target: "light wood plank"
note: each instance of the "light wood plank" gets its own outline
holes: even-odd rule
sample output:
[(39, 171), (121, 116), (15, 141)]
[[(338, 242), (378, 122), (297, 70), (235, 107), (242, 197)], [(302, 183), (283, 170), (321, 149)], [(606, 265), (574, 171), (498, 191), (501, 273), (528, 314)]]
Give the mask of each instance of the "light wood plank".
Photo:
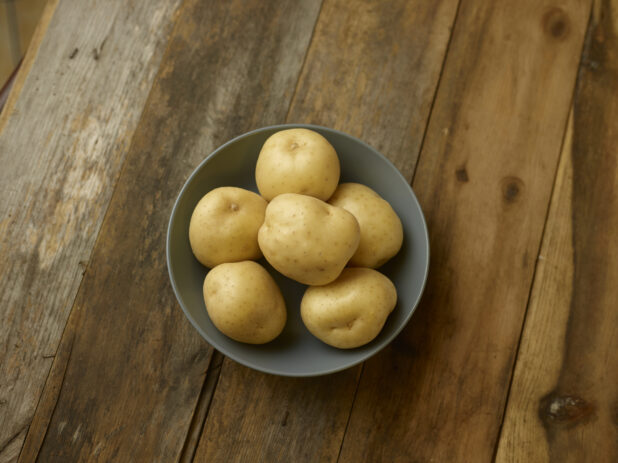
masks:
[[(396, 163), (406, 177), (411, 178), (439, 76), (456, 11), (457, 1), (421, 2), (398, 1), (383, 3), (360, 1), (327, 0), (323, 6), (295, 97), (287, 119), (291, 122), (309, 122), (335, 127), (357, 136), (377, 147)], [(325, 378), (300, 379), (280, 378), (252, 371), (231, 361), (225, 360), (197, 453), (197, 461), (336, 461), (340, 448), (360, 372), (360, 366)]]
[(102, 3), (66, 1), (60, 3), (55, 11), (48, 8), (34, 46), (46, 29), (45, 38), (38, 49), (32, 48), (18, 77), (6, 113), (0, 135), (0, 262), (0, 346), (0, 461), (15, 461), (36, 407), (93, 246), (131, 137), (135, 128), (162, 55), (164, 43), (177, 2), (158, 0), (147, 4), (115, 0)]
[(618, 462), (618, 294), (618, 196), (618, 166), (616, 158), (618, 139), (618, 68), (615, 57), (618, 52), (618, 1), (609, 2), (598, 2), (593, 12), (579, 74), (579, 79), (545, 235), (538, 262), (535, 280), (497, 455), (497, 462), (540, 461), (571, 462)]
[(165, 259), (165, 234), (172, 205), (184, 180), (201, 160), (218, 145), (242, 132), (282, 120), (290, 103), (319, 10), (319, 2), (269, 2), (256, 1), (211, 2), (189, 0), (182, 5), (160, 69), (133, 140), (61, 344), (62, 361), (55, 362), (39, 408), (44, 416), (52, 411), (51, 421), (34, 419), (45, 429), (30, 429), (37, 437), (22, 455), (37, 455), (39, 461), (173, 461), (189, 459), (195, 424), (193, 418), (200, 419), (205, 398), (199, 399), (203, 386), (212, 351), (185, 318), (175, 299), (168, 280)]
[(462, 2), (413, 185), (427, 217), (432, 251), (430, 275), (423, 301), (408, 326), (391, 346), (365, 364), (341, 453), (340, 462), (377, 461), (398, 462), (410, 461), (491, 462), (497, 439), (521, 328), (557, 164), (589, 11), (589, 3), (576, 0), (558, 2), (530, 0), (515, 2), (501, 0), (493, 2)]

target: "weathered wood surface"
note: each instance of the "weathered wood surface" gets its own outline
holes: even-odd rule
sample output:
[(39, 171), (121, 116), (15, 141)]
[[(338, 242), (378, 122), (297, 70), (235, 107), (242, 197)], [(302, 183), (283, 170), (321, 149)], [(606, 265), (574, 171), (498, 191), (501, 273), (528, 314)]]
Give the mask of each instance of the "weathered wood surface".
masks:
[(593, 11), (579, 74), (568, 131), (563, 147), (560, 167), (538, 265), (497, 456), (498, 462), (533, 461), (574, 462), (588, 461), (601, 462), (618, 462), (618, 306), (618, 161), (616, 156), (618, 143), (618, 2), (598, 2)]
[(12, 116), (12, 109), (19, 96), (26, 78), (29, 74), (42, 42), (55, 11), (59, 0), (48, 0), (44, 7), (39, 20), (31, 38), (29, 45), (19, 66), (19, 70), (12, 84), (11, 89), (4, 106), (0, 112), (0, 133), (10, 114)]
[[(43, 416), (31, 427), (22, 460), (27, 461), (37, 454), (40, 461), (174, 461), (184, 457), (185, 439), (190, 441), (195, 413), (212, 351), (180, 312), (169, 284), (165, 261), (165, 232), (172, 204), (184, 180), (204, 156), (228, 139), (250, 129), (280, 121), (285, 117), (303, 62), (320, 6), (319, 2), (279, 2), (266, 5), (262, 1), (208, 2), (193, 0), (182, 4), (160, 69), (135, 134), (62, 341), (61, 354), (55, 362), (39, 407)], [(42, 419), (51, 412), (49, 423)]]
[(411, 180), (415, 167), (456, 14), (458, 0), (425, 1), (421, 0), (380, 2), (360, 0), (325, 0), (295, 97), (287, 118), (288, 122), (307, 122), (340, 129), (361, 138), (389, 157), (407, 179)]
[[(0, 461), (258, 461), (491, 461), (497, 449), (497, 461), (616, 460), (616, 281), (617, 178), (615, 157), (617, 97), (616, 4), (599, 2), (590, 17), (590, 0), (389, 2), (328, 0), (269, 2), (258, 1), (86, 2), (51, 1), (0, 122), (0, 327), (0, 431)], [(173, 297), (164, 264), (164, 236), (171, 205), (184, 179), (206, 154), (231, 137), (256, 127), (286, 121), (324, 124), (357, 135), (386, 154), (412, 183), (427, 216), (432, 240), (432, 268), (426, 294), (410, 325), (390, 347), (364, 365), (325, 378), (289, 379), (254, 372), (214, 353), (184, 318)], [(588, 19), (590, 23), (573, 108), (571, 102)], [(533, 278), (534, 285), (518, 358), (517, 351)], [(562, 156), (549, 217), (547, 213), (563, 140)], [(544, 230), (541, 261), (533, 277)], [(566, 138), (567, 116), (572, 109), (571, 125)]]
[[(439, 2), (405, 1), (390, 2), (387, 9), (365, 1), (325, 0), (294, 100), (287, 118), (288, 122), (309, 122), (338, 128), (359, 137), (380, 149), (393, 160), (406, 177), (411, 179), (439, 76), (458, 2), (452, 0)], [(197, 453), (198, 461), (250, 461), (252, 456), (260, 455), (260, 461), (337, 461), (361, 368), (357, 367), (325, 378), (299, 379), (279, 378), (250, 370), (230, 360), (225, 360)], [(339, 47), (345, 53), (334, 53)]]
[[(163, 52), (163, 46), (177, 1), (156, 0), (147, 4), (135, 1), (114, 0), (85, 7), (82, 2), (62, 1), (54, 11), (52, 1), (34, 39), (33, 47), (28, 54), (0, 122), (0, 274), (0, 455), (0, 461), (14, 461), (19, 453), (49, 371), (94, 243), (110, 199), (119, 171)], [(39, 40), (46, 30), (47, 40)]]
[(562, 2), (559, 9), (552, 1), (506, 1), (461, 3), (413, 186), (427, 218), (432, 251), (431, 268), (425, 295), (409, 326), (392, 345), (365, 364), (339, 461), (491, 461), (500, 426), (513, 365), (558, 160), (590, 6), (577, 0)]

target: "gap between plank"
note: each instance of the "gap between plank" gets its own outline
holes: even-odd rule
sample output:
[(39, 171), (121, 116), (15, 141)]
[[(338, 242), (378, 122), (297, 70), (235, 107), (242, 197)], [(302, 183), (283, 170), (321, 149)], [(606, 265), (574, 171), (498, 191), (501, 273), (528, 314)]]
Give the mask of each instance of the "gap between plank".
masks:
[[(59, 397), (60, 397), (64, 383), (64, 379), (66, 374), (72, 353), (75, 337), (75, 333), (69, 347), (69, 351), (65, 365), (62, 374), (62, 379), (60, 383), (60, 387), (57, 394), (56, 399), (51, 412), (48, 417), (43, 436), (36, 450), (36, 455), (35, 463), (38, 459), (39, 452), (46, 438), (52, 418), (57, 406)], [(51, 375), (54, 365), (58, 358), (57, 354), (59, 349), (60, 343), (54, 357), (54, 361), (48, 373), (43, 392), (39, 398), (32, 421), (28, 425), (28, 431), (27, 431), (18, 456), (18, 462), (20, 459), (29, 435), (31, 425), (38, 410), (44, 395), (45, 387)], [(66, 323), (61, 339), (63, 338), (69, 323)], [(74, 300), (77, 299), (75, 295)]]
[(312, 30), (311, 35), (303, 60), (297, 79), (297, 80), (284, 120), (287, 124), (290, 113), (295, 101), (297, 93), (306, 64), (309, 52), (312, 45), (315, 34), (316, 29), (321, 17), (322, 13), (324, 2), (328, 0), (323, 0), (320, 4), (319, 10)]
[[(34, 34), (29, 48), (6, 104), (0, 119), (0, 134), (4, 127), (25, 80), (31, 68), (45, 33), (54, 15), (59, 0), (49, 0), (42, 15), (41, 19)], [(110, 197), (93, 245), (90, 250), (81, 276), (81, 280), (71, 302), (71, 307), (61, 336), (54, 355), (54, 361), (49, 371), (31, 421), (28, 425), (28, 429), (18, 457), (20, 459), (29, 436), (30, 428), (39, 409), (52, 371), (57, 360), (57, 355), (65, 335), (67, 328), (75, 310), (75, 303), (80, 292), (94, 252), (101, 238), (101, 231), (109, 213), (110, 207), (121, 177), (126, 168), (127, 162), (126, 155), (112, 187)], [(40, 449), (43, 445), (61, 393), (67, 368), (71, 357), (74, 339), (73, 337), (60, 386), (52, 411), (49, 416), (45, 428), (45, 432), (37, 450), (37, 460)], [(178, 25), (179, 12), (185, 4), (184, 0), (170, 16), (170, 20), (175, 22), (166, 39), (166, 48), (162, 55), (159, 68), (165, 57), (169, 52), (170, 40)], [(136, 129), (140, 126), (148, 100), (157, 77), (155, 77), (139, 117)], [(20, 79), (21, 75), (25, 76)]]
[(411, 187), (414, 183), (417, 170), (423, 150), (432, 115), (438, 92), (443, 76), (444, 70), (451, 45), (459, 16), (461, 4), (463, 0), (458, 0), (454, 18), (452, 25), (451, 31), (445, 51), (442, 65), (439, 74), (429, 111), (426, 124), (423, 133), (419, 147), (417, 159), (410, 183)]
[(492, 462), (496, 461), (497, 455), (502, 433), (506, 412), (509, 402), (511, 390), (514, 378), (514, 374), (520, 352), (522, 339), (526, 324), (531, 298), (535, 285), (540, 253), (541, 252), (547, 228), (549, 216), (554, 197), (556, 193), (555, 188), (558, 175), (559, 167), (565, 154), (564, 149), (565, 142), (568, 134), (569, 122), (571, 119), (573, 108), (581, 75), (582, 64), (591, 39), (592, 15), (592, 3), (591, 1), (588, 23), (580, 54), (577, 76), (575, 80), (568, 112), (564, 127), (562, 140), (560, 146), (560, 153), (558, 161), (555, 168), (554, 176), (542, 231), (541, 236), (536, 254), (533, 273), (519, 336), (517, 344), (504, 404), (493, 452)]
[(336, 462), (339, 462), (343, 448), (343, 446), (351, 418), (353, 407), (356, 400), (357, 395), (359, 388), (361, 380), (362, 374), (364, 370), (365, 363), (363, 362), (361, 365), (359, 373), (356, 381), (356, 385), (351, 403), (350, 408), (342, 437), (339, 449), (337, 456)]
[[(212, 347), (213, 351), (202, 389), (194, 410), (193, 416), (179, 459), (179, 463), (186, 463), (193, 462), (198, 448), (216, 389), (220, 377), (225, 356)], [(295, 100), (310, 49), (314, 39), (316, 29), (322, 13), (324, 1), (322, 1), (317, 15), (298, 75), (294, 90), (290, 100), (284, 121), (288, 123), (288, 118)]]
[(9, 119), (10, 114), (12, 113), (17, 100), (37, 55), (48, 28), (56, 11), (59, 0), (48, 0), (41, 14), (41, 17), (35, 29), (28, 47), (12, 86), (3, 109), (0, 112), (0, 134), (1, 134)]
[(203, 386), (198, 399), (179, 459), (179, 463), (189, 463), (194, 461), (195, 456), (197, 449), (206, 421), (218, 382), (224, 359), (223, 354), (211, 347), (212, 351), (211, 358), (207, 368)]
[[(453, 21), (445, 50), (441, 68), (439, 73), (427, 118), (420, 145), (419, 145), (417, 158), (410, 183), (412, 185), (415, 177), (427, 134), (439, 88), (442, 80), (444, 70), (454, 34), (457, 21), (459, 17), (460, 8), (462, 0), (458, 0)], [(357, 382), (356, 387), (345, 427), (336, 461), (338, 463), (342, 454), (343, 446), (347, 432), (358, 391), (364, 369), (365, 361), (361, 365), (361, 370)]]

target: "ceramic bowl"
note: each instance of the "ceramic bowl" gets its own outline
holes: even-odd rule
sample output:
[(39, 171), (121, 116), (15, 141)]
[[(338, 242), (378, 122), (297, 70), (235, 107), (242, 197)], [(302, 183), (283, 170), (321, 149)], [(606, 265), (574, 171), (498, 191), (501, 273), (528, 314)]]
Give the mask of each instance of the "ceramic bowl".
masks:
[[(391, 342), (410, 320), (422, 294), (427, 277), (429, 262), (429, 242), (425, 220), (419, 204), (408, 182), (387, 158), (365, 143), (340, 131), (313, 125), (288, 124), (261, 128), (244, 134), (227, 142), (203, 160), (192, 173), (179, 193), (170, 217), (167, 238), (167, 262), (171, 283), (179, 303), (187, 318), (208, 343), (230, 358), (253, 369), (272, 374), (288, 376), (313, 376), (331, 373), (353, 366), (369, 358)], [(310, 334), (303, 324), (300, 315), (300, 302), (306, 287), (279, 274), (263, 258), (260, 262), (271, 274), (280, 287), (286, 301), (288, 320), (283, 332), (272, 342), (262, 345), (243, 344), (230, 339), (217, 330), (208, 316), (202, 294), (203, 282), (208, 270), (198, 262), (192, 253), (188, 238), (189, 223), (194, 206), (210, 190), (223, 186), (235, 186), (257, 192), (254, 173), (258, 155), (265, 140), (276, 131), (298, 127), (307, 128), (321, 133), (336, 148), (341, 164), (341, 182), (357, 182), (369, 186), (390, 203), (401, 219), (404, 231), (404, 240), (401, 252), (378, 270), (390, 278), (397, 288), (398, 302), (379, 335), (371, 342), (359, 348), (342, 350), (328, 346)]]

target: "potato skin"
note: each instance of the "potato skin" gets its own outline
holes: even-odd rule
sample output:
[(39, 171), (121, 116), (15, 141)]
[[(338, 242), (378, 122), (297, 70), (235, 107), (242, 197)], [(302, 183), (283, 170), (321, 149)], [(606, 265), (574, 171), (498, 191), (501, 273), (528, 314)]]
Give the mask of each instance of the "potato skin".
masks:
[(337, 278), (358, 246), (360, 235), (359, 226), (353, 215), (343, 209), (332, 206), (313, 197), (289, 193), (280, 195), (270, 202), (266, 210), (265, 220), (258, 234), (258, 242), (264, 256), (273, 267), (284, 275), (301, 283), (312, 285), (321, 285), (329, 283)]
[(349, 265), (354, 266), (376, 268), (380, 267), (398, 253), (403, 243), (403, 227), (400, 219), (389, 203), (379, 196), (375, 191), (364, 185), (356, 183), (341, 183), (329, 201), (329, 204), (345, 209), (354, 215), (360, 226), (360, 243), (357, 250), (350, 260)]
[(359, 347), (373, 340), (381, 331), (388, 316), (394, 308), (397, 301), (397, 294), (395, 286), (387, 277), (375, 270), (367, 268), (346, 268), (334, 282), (324, 286), (312, 286), (307, 289), (301, 302), (301, 317), (308, 330), (319, 339), (334, 347), (345, 349)]
[(267, 203), (263, 198), (254, 192), (234, 187), (221, 187), (213, 190), (206, 194), (198, 203), (192, 215), (189, 228), (189, 237), (192, 250), (197, 259), (207, 267), (212, 268), (222, 263), (235, 262), (252, 259), (259, 259), (262, 255), (257, 242), (257, 233), (264, 220)]
[(299, 128), (279, 131), (268, 138), (261, 149), (256, 166), (256, 182), (261, 195), (269, 201), (280, 194), (289, 193), (294, 193), (312, 196), (322, 200), (327, 200), (336, 189), (340, 175), (340, 162), (335, 150), (329, 142), (320, 134), (311, 130)]
[(275, 339), (282, 331), (286, 323), (287, 315), (284, 299), (278, 286), (270, 274), (258, 263), (251, 261), (220, 264), (207, 274), (203, 287), (204, 298), (208, 314), (213, 323), (222, 333), (236, 341), (253, 344), (263, 344)]

